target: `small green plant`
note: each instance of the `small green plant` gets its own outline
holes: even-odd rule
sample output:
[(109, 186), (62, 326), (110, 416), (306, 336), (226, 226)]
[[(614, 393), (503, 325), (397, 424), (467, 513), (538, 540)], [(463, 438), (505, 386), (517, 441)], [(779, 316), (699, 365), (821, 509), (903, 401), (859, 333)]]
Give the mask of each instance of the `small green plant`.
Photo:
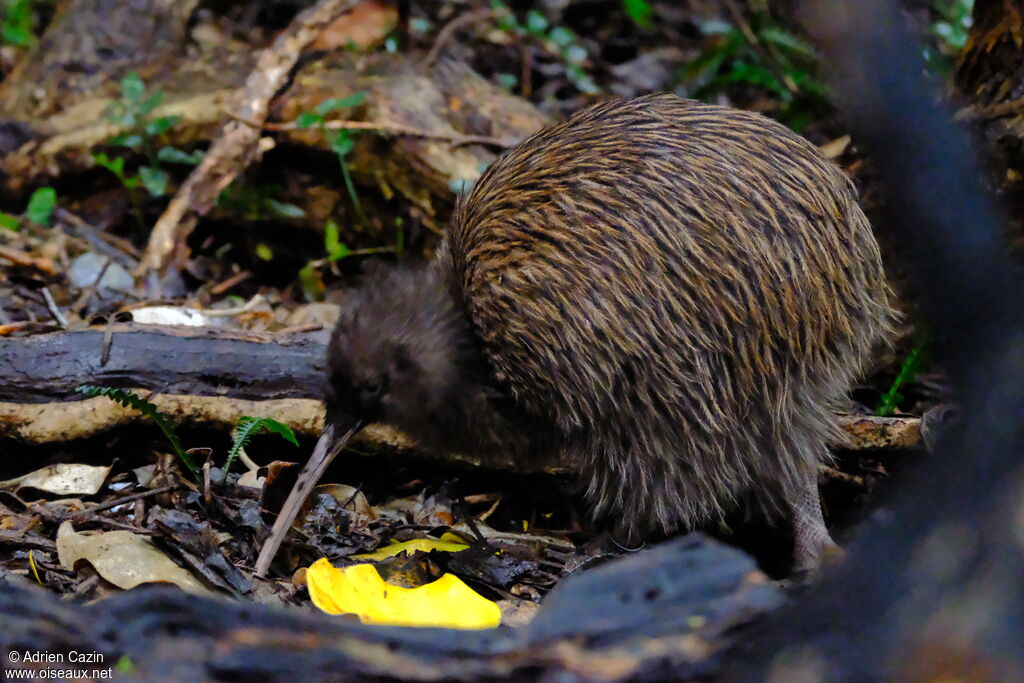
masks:
[(30, 0), (0, 0), (0, 43), (21, 47), (27, 47), (34, 43), (32, 4)]
[(622, 0), (624, 10), (629, 17), (639, 26), (645, 29), (649, 29), (653, 28), (654, 9), (647, 0)]
[(155, 139), (169, 131), (180, 121), (180, 116), (153, 116), (154, 112), (163, 100), (163, 92), (148, 93), (144, 83), (137, 73), (131, 71), (120, 81), (120, 96), (107, 107), (105, 117), (125, 131), (107, 140), (107, 144), (113, 147), (125, 148), (144, 155), (147, 160), (134, 173), (127, 171), (124, 157), (99, 153), (93, 154), (96, 164), (108, 170), (116, 176), (128, 193), (139, 223), (144, 227), (144, 220), (142, 206), (137, 190), (142, 186), (150, 196), (157, 198), (164, 196), (168, 191), (169, 175), (161, 164), (174, 164), (197, 165), (203, 159), (203, 151), (188, 152), (169, 146), (156, 148)]
[(95, 397), (101, 396), (138, 411), (155, 422), (169, 442), (175, 453), (186, 467), (194, 474), (198, 472), (189, 455), (182, 446), (167, 416), (160, 411), (154, 404), (146, 400), (129, 390), (91, 385), (81, 385), (75, 388), (76, 392)]
[(280, 186), (273, 184), (264, 184), (256, 186), (252, 186), (241, 184), (232, 184), (220, 193), (216, 201), (217, 207), (223, 209), (250, 221), (265, 220), (272, 217), (288, 219), (300, 219), (306, 216), (305, 211), (299, 206), (273, 199), (283, 191)]
[(336, 222), (329, 219), (324, 225), (324, 243), (325, 257), (309, 261), (298, 273), (300, 283), (307, 299), (313, 301), (318, 299), (322, 296), (323, 286), (319, 272), (323, 266), (336, 262), (353, 255), (357, 256), (393, 252), (401, 252), (404, 248), (404, 237), (401, 223), (396, 220), (397, 235), (395, 245), (352, 250), (340, 238), (340, 228)]
[(559, 26), (551, 27), (546, 15), (535, 9), (528, 11), (524, 21), (520, 21), (514, 12), (501, 0), (492, 0), (491, 5), (498, 18), (498, 27), (502, 30), (521, 36), (528, 36), (538, 40), (550, 51), (559, 55), (565, 66), (567, 76), (580, 91), (587, 94), (596, 94), (601, 91), (586, 71), (585, 66), (589, 58), (587, 51), (579, 42), (575, 33), (567, 28)]
[(405, 222), (401, 216), (397, 216), (395, 220), (396, 238), (394, 250), (400, 258), (404, 253), (405, 245), (405, 230), (404, 232)]
[(93, 153), (93, 159), (95, 163), (115, 175), (127, 192), (133, 207), (135, 216), (140, 228), (144, 231), (146, 227), (143, 206), (136, 190), (142, 183), (141, 176), (130, 174), (125, 171), (125, 159), (121, 157), (111, 157), (102, 152)]
[(347, 159), (354, 146), (351, 129), (332, 130), (327, 127), (327, 115), (333, 112), (358, 106), (364, 102), (366, 97), (366, 92), (357, 92), (347, 97), (327, 99), (319, 103), (312, 112), (303, 112), (295, 119), (295, 125), (301, 129), (319, 129), (331, 149), (338, 158), (346, 188), (357, 214), (364, 224), (369, 225), (369, 220), (364, 212), (352, 179)]
[(352, 254), (352, 250), (339, 239), (339, 227), (336, 222), (332, 220), (328, 220), (325, 224), (324, 233), (324, 244), (328, 261), (333, 262), (340, 260)]
[(945, 75), (951, 70), (957, 56), (967, 42), (973, 19), (974, 0), (932, 0), (931, 7), (934, 19), (930, 27), (930, 33), (934, 40), (934, 48), (927, 46), (924, 50), (924, 55), (930, 69), (938, 74)]
[[(42, 187), (34, 191), (30, 197), (25, 212), (25, 218), (33, 223), (46, 227), (50, 226), (53, 211), (56, 207), (57, 195), (55, 190), (50, 187)], [(15, 231), (19, 230), (22, 222), (15, 216), (0, 211), (0, 228)]]
[[(347, 159), (354, 146), (351, 129), (329, 129), (327, 115), (333, 112), (358, 106), (365, 101), (366, 93), (359, 92), (344, 98), (333, 98), (320, 102), (312, 112), (304, 112), (295, 119), (295, 126), (301, 129), (318, 129), (339, 161), (346, 189), (357, 215), (363, 224), (369, 226), (370, 222), (362, 207), (352, 179)], [(404, 238), (400, 225), (395, 246), (377, 247), (353, 250), (340, 240), (339, 224), (329, 219), (324, 226), (324, 245), (325, 257), (309, 261), (298, 273), (299, 281), (307, 299), (318, 300), (324, 288), (318, 271), (325, 265), (337, 262), (349, 256), (400, 251), (404, 248)]]
[(123, 653), (115, 663), (114, 667), (119, 673), (126, 674), (133, 673), (135, 666), (129, 655)]
[(129, 176), (124, 173), (124, 164), (115, 172), (111, 167), (110, 158), (99, 164), (115, 173), (123, 184), (128, 180), (133, 181), (130, 190), (142, 185), (152, 197), (161, 197), (167, 192), (168, 174), (160, 166), (160, 161), (152, 139), (165, 133), (177, 123), (180, 117), (174, 116), (153, 117), (152, 113), (163, 99), (163, 92), (146, 93), (146, 86), (136, 72), (129, 72), (120, 83), (120, 97), (109, 105), (105, 116), (126, 131), (107, 140), (110, 145), (140, 151), (147, 157), (148, 164), (139, 167), (137, 175)]
[(32, 222), (49, 228), (53, 211), (56, 205), (57, 195), (55, 189), (51, 187), (42, 187), (34, 191), (29, 199), (26, 210), (26, 217)]
[(912, 382), (921, 368), (927, 357), (927, 342), (922, 340), (916, 343), (902, 363), (900, 369), (889, 388), (882, 396), (875, 413), (880, 416), (889, 416), (897, 409), (899, 404), (904, 401), (904, 397), (899, 390), (906, 384)]
[(933, 0), (932, 7), (940, 18), (931, 25), (932, 33), (944, 41), (951, 47), (957, 50), (963, 48), (967, 41), (972, 20), (974, 0)]
[(225, 477), (232, 464), (251, 437), (263, 431), (267, 431), (278, 434), (295, 446), (299, 445), (294, 432), (286, 425), (274, 419), (260, 417), (242, 416), (232, 432), (232, 445), (228, 453), (224, 467)]
[(702, 32), (711, 39), (710, 47), (683, 68), (678, 75), (678, 82), (688, 84), (692, 98), (711, 100), (735, 85), (743, 85), (765, 91), (782, 102), (776, 116), (784, 123), (795, 130), (800, 130), (827, 106), (827, 88), (816, 75), (820, 62), (812, 46), (772, 21), (766, 12), (756, 12), (749, 23), (740, 25), (718, 20), (704, 22)]

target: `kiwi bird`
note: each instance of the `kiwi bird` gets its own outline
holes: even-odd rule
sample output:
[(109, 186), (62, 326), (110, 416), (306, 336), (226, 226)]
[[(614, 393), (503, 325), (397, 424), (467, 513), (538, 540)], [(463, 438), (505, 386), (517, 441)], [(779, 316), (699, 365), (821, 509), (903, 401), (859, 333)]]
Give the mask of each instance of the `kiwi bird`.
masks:
[(257, 574), (264, 574), (301, 505), (331, 459), (364, 424), (377, 421), (394, 425), (428, 449), (519, 458), (571, 458), (597, 516), (613, 521), (614, 532), (626, 542), (714, 521), (741, 497), (750, 496), (768, 512), (793, 522), (796, 568), (813, 569), (832, 542), (824, 523), (817, 487), (817, 464), (828, 457), (827, 441), (842, 438), (830, 410), (868, 361), (873, 346), (886, 340), (894, 315), (876, 241), (849, 179), (804, 138), (759, 114), (663, 95), (600, 102), (538, 132), (495, 161), (458, 205), (435, 258), (423, 266), (376, 269), (346, 300), (328, 349), (325, 430), (258, 558)]

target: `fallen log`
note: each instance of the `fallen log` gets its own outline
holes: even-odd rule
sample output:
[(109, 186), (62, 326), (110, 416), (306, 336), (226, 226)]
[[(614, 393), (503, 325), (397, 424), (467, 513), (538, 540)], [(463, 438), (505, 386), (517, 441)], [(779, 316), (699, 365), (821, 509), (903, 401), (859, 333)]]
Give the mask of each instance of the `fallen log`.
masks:
[(74, 388), (81, 384), (140, 388), (161, 393), (203, 396), (228, 396), (241, 399), (268, 400), (287, 398), (321, 398), (320, 379), (324, 371), (324, 348), (327, 332), (283, 336), (178, 326), (117, 324), (108, 327), (0, 339), (0, 371), (4, 376), (0, 386), (0, 401), (35, 403), (76, 399)]
[[(120, 324), (107, 328), (41, 334), (0, 339), (0, 436), (33, 443), (63, 441), (87, 437), (144, 418), (136, 412), (101, 398), (85, 399), (73, 389), (83, 384), (129, 388), (146, 397), (178, 423), (230, 429), (242, 415), (267, 416), (283, 422), (300, 434), (318, 435), (322, 427), (322, 381), (327, 332), (282, 335), (230, 332), (199, 328)], [(838, 415), (838, 421), (851, 439), (841, 447), (857, 450), (911, 448), (921, 440), (919, 418)], [(393, 451), (414, 451), (413, 444), (397, 431), (378, 425), (366, 431), (365, 444)]]

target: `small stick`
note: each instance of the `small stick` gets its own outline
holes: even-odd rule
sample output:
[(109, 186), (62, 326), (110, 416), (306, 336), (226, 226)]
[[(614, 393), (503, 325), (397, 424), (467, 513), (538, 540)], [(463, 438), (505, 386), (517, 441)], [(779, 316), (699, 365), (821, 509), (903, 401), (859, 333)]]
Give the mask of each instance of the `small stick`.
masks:
[(83, 310), (96, 291), (100, 282), (113, 262), (112, 258), (108, 256), (95, 279), (87, 286), (82, 291), (79, 297), (69, 309), (77, 315)]
[(68, 325), (67, 319), (64, 316), (60, 311), (47, 286), (43, 286), (42, 291), (47, 306), (54, 318), (62, 328), (67, 329)]
[(57, 272), (56, 267), (50, 259), (33, 257), (23, 252), (0, 245), (0, 257), (20, 266), (32, 268), (49, 275), (55, 275)]
[(482, 21), (489, 19), (494, 15), (494, 11), (490, 9), (482, 9), (459, 15), (447, 23), (438, 34), (431, 48), (427, 54), (424, 62), (428, 65), (434, 64), (441, 50), (444, 46), (451, 38), (455, 31), (467, 25)]
[[(519, 141), (486, 136), (432, 132), (387, 122), (373, 121), (331, 120), (323, 123), (323, 128), (330, 130), (346, 129), (351, 130), (367, 130), (396, 135), (402, 135), (443, 140), (449, 142), (454, 146), (462, 146), (472, 144), (479, 144), (505, 148), (515, 145)], [(293, 122), (267, 122), (262, 125), (265, 130), (278, 131), (302, 130)]]
[(286, 335), (303, 333), (317, 331), (323, 329), (324, 325), (321, 323), (304, 323), (306, 324), (293, 325), (277, 330), (276, 335)]
[(228, 278), (222, 282), (217, 284), (210, 288), (210, 292), (212, 295), (219, 296), (236, 285), (250, 278), (252, 275), (251, 271), (243, 270)]
[(244, 314), (256, 308), (266, 301), (262, 294), (256, 294), (247, 302), (243, 305), (230, 308), (204, 310), (203, 315), (210, 317), (229, 317)]
[(68, 518), (74, 522), (83, 520), (91, 516), (97, 512), (131, 502), (161, 494), (172, 490), (175, 486), (165, 486), (129, 495), (110, 501), (103, 503), (89, 509), (75, 513)]

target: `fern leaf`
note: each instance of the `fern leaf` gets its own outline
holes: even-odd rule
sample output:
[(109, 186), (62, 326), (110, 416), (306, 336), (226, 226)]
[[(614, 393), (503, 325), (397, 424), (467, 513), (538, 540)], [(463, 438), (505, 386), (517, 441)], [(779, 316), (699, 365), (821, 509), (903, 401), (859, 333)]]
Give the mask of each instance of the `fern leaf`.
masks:
[(274, 419), (262, 417), (242, 416), (232, 433), (233, 442), (225, 463), (224, 470), (225, 476), (236, 458), (252, 436), (264, 430), (278, 434), (297, 447), (298, 441), (293, 431), (286, 425)]
[(898, 407), (898, 403), (902, 401), (903, 397), (899, 392), (904, 385), (914, 380), (926, 358), (928, 339), (917, 342), (903, 362), (897, 375), (893, 381), (888, 391), (883, 394), (875, 412), (880, 416), (888, 416)]
[(198, 472), (190, 457), (181, 444), (168, 417), (153, 404), (129, 390), (111, 387), (103, 387), (91, 385), (81, 385), (75, 388), (76, 392), (95, 397), (102, 396), (120, 404), (138, 411), (155, 422), (170, 443), (176, 454), (187, 468), (193, 473)]

